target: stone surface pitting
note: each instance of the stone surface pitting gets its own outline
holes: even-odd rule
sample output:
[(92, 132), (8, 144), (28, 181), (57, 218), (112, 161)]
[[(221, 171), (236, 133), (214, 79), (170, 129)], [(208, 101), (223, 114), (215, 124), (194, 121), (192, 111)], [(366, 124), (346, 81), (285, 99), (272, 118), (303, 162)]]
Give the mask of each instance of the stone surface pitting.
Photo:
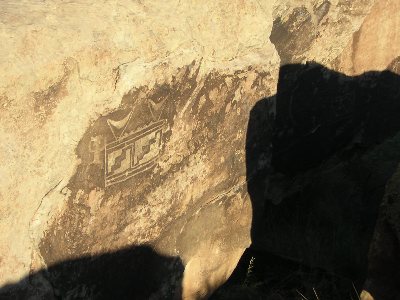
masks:
[[(148, 249), (134, 248), (145, 244), (155, 249), (178, 274), (173, 281), (161, 283), (174, 288), (183, 281), (183, 295), (188, 299), (206, 297), (229, 276), (243, 251), (250, 243), (252, 208), (246, 189), (245, 147), (249, 113), (258, 100), (270, 97), (272, 111), (280, 64), (312, 60), (333, 68), (350, 68), (342, 53), (366, 17), (374, 24), (374, 14), (368, 14), (375, 1), (288, 1), (284, 0), (266, 1), (126, 1), (100, 3), (88, 0), (76, 1), (15, 2), (1, 1), (0, 60), (0, 138), (0, 180), (0, 229), (6, 234), (0, 235), (0, 284), (18, 281), (26, 275), (67, 260), (75, 260), (77, 269), (85, 267), (79, 263), (79, 257), (92, 257), (111, 252), (122, 258), (118, 249), (129, 247), (152, 258), (154, 253)], [(49, 280), (56, 285), (62, 284), (62, 279), (38, 273), (44, 287)], [(72, 282), (62, 287), (74, 293), (91, 293), (86, 285), (74, 290)], [(160, 289), (154, 297), (174, 292)], [(368, 26), (364, 24), (360, 32), (368, 32)]]

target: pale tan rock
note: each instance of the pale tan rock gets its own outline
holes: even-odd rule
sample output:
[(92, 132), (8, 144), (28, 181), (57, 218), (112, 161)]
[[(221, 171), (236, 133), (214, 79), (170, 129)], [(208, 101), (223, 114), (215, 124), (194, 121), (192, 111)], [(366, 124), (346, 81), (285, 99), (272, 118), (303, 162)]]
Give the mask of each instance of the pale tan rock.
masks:
[(377, 0), (359, 30), (355, 32), (347, 47), (341, 56), (340, 70), (350, 75), (354, 75), (373, 70), (380, 71), (386, 69), (393, 60), (400, 55), (400, 34), (398, 30), (400, 23), (400, 16), (398, 12), (400, 9), (400, 2), (395, 0)]
[[(117, 250), (127, 246), (146, 244), (156, 246), (156, 240), (171, 238), (162, 234), (168, 228), (180, 229), (195, 211), (232, 190), (242, 190), (245, 182), (244, 143), (248, 112), (258, 99), (274, 94), (279, 58), (272, 44), (266, 39), (272, 26), (272, 3), (255, 1), (152, 1), (147, 3), (126, 1), (100, 3), (93, 1), (64, 2), (60, 1), (28, 2), (2, 1), (1, 6), (1, 31), (0, 65), (3, 71), (0, 76), (1, 137), (0, 154), (1, 163), (0, 246), (1, 267), (0, 284), (15, 282), (27, 274), (67, 259)], [(162, 129), (167, 135), (160, 149), (152, 148), (147, 157), (157, 157), (157, 163), (137, 182), (137, 176), (122, 187), (110, 191), (86, 177), (85, 168), (91, 164), (101, 164), (104, 154), (97, 153), (96, 147), (104, 147), (104, 141), (90, 130), (111, 130), (102, 121), (108, 119), (119, 121), (112, 114), (126, 108), (125, 100), (132, 111), (138, 109), (131, 124), (133, 133), (161, 116), (164, 121)], [(242, 213), (243, 219), (238, 223), (242, 233), (237, 239), (224, 241), (232, 250), (230, 260), (206, 258), (218, 271), (209, 292), (226, 279), (235, 266), (239, 255), (249, 244), (251, 209), (248, 203), (247, 210), (222, 205), (221, 214), (231, 210), (233, 216)], [(177, 256), (180, 249), (172, 242), (159, 250), (160, 254)], [(201, 268), (204, 252), (191, 252), (184, 259), (185, 264), (195, 257)], [(249, 202), (244, 193), (238, 194), (241, 202)], [(231, 228), (229, 219), (225, 221), (225, 230)], [(147, 120), (137, 121), (141, 115)], [(228, 105), (232, 109), (225, 115)], [(231, 163), (221, 165), (221, 160)], [(208, 125), (205, 120), (214, 120)]]
[(228, 252), (214, 251), (218, 253), (213, 253), (214, 249), (204, 249), (203, 253), (200, 252), (197, 256), (192, 257), (186, 265), (183, 280), (184, 291), (183, 292), (182, 299), (207, 299), (215, 289), (221, 285), (228, 279), (241, 256), (242, 256), (243, 252), (240, 248), (232, 252)]
[(367, 291), (363, 290), (361, 293), (360, 298), (362, 300), (374, 300), (374, 299)]
[(301, 1), (283, 0), (276, 2), (273, 13), (274, 17), (274, 25), (271, 34), (271, 40), (275, 45), (280, 56), (282, 64), (297, 63), (304, 63), (307, 61), (314, 61), (336, 70), (335, 58), (341, 54), (344, 48), (352, 37), (353, 33), (359, 29), (362, 23), (369, 12), (375, 1), (371, 0), (344, 1), (338, 0), (313, 0)]
[[(0, 285), (18, 281), (26, 275), (66, 260), (117, 251), (125, 247), (150, 246), (161, 256), (181, 258), (184, 267), (182, 296), (187, 299), (205, 298), (228, 278), (245, 248), (249, 246), (252, 209), (246, 189), (245, 142), (249, 112), (258, 100), (275, 95), (279, 64), (313, 60), (332, 66), (367, 15), (374, 1), (261, 1), (191, 1), (136, 1), (101, 2), (89, 1), (54, 1), (39, 2), (1, 1), (0, 6), (0, 35), (2, 42), (0, 49), (0, 137), (0, 269)], [(109, 146), (109, 157), (103, 152), (106, 146), (125, 138), (134, 138), (136, 152), (129, 152), (131, 160), (127, 161)], [(294, 36), (283, 37), (279, 34), (278, 17)], [(284, 44), (293, 37), (294, 48), (289, 50)], [(310, 38), (306, 47), (301, 40), (307, 34)], [(166, 292), (158, 291), (151, 297), (156, 298)], [(272, 30), (275, 38), (268, 39)], [(114, 171), (119, 177), (110, 178)], [(123, 169), (132, 173), (124, 175)]]

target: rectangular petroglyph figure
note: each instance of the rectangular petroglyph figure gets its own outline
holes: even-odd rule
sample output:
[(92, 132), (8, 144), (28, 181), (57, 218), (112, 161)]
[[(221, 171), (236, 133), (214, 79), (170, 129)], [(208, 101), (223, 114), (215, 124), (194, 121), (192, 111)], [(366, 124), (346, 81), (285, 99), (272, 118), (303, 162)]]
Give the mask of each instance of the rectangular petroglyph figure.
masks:
[(106, 187), (126, 180), (150, 168), (155, 165), (155, 162), (159, 155), (161, 149), (162, 137), (162, 129), (165, 121), (161, 120), (150, 125), (113, 142), (106, 144), (105, 149), (105, 185)]

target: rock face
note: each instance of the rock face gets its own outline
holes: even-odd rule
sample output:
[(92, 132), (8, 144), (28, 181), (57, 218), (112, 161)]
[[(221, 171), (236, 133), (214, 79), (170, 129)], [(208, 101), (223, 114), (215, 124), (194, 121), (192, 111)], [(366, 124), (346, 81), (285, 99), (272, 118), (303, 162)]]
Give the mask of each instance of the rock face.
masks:
[(369, 259), (368, 276), (365, 285), (365, 289), (377, 299), (397, 299), (400, 292), (399, 288), (400, 284), (399, 280), (400, 276), (400, 262), (399, 255), (400, 251), (399, 247), (400, 235), (399, 225), (400, 211), (399, 186), (399, 167), (395, 173), (387, 184), (384, 198), (380, 207), (380, 214), (376, 226), (373, 240), (371, 244)]
[[(264, 130), (269, 136), (274, 113), (280, 64), (301, 63), (312, 60), (336, 70), (367, 70), (369, 65), (361, 63), (363, 53), (355, 54), (356, 60), (349, 61), (347, 52), (354, 48), (354, 36), (358, 33), (357, 43), (367, 43), (371, 24), (386, 15), (380, 13), (379, 5), (385, 5), (387, 13), (393, 11), (388, 1), (246, 1), (126, 1), (100, 3), (89, 1), (49, 1), (16, 4), (12, 1), (1, 1), (1, 34), (0, 63), (3, 71), (0, 76), (0, 138), (0, 229), (0, 285), (10, 284), (1, 291), (25, 298), (30, 297), (102, 298), (169, 299), (173, 297), (188, 299), (204, 299), (230, 276), (244, 250), (251, 243), (250, 232), (257, 214), (263, 211), (263, 200), (249, 199), (248, 184), (258, 171), (270, 168), (271, 149), (266, 150), (250, 173), (245, 151), (252, 151), (246, 141), (250, 113), (258, 100), (263, 99), (263, 118), (267, 117)], [(393, 49), (378, 62), (389, 62), (397, 49)], [(267, 147), (273, 140), (263, 141)]]
[[(269, 99), (260, 101), (253, 109), (250, 116), (247, 157), (249, 172), (256, 169), (255, 162), (262, 160), (266, 153), (270, 153), (271, 167), (258, 172), (248, 187), (254, 206), (265, 198), (264, 214), (252, 221), (253, 245), (260, 249), (264, 249), (319, 267), (351, 276), (361, 282), (365, 272), (368, 250), (385, 184), (394, 172), (399, 162), (399, 139), (400, 123), (397, 117), (400, 113), (400, 76), (392, 71), (372, 72), (352, 77), (328, 69), (318, 64), (312, 63), (285, 66), (281, 68), (276, 101), (276, 117), (272, 132), (265, 133), (265, 104)], [(272, 142), (272, 151), (270, 143), (264, 140), (267, 135)]]
[(383, 70), (387, 68), (395, 58), (399, 56), (400, 50), (400, 37), (396, 29), (400, 23), (400, 17), (397, 12), (400, 7), (400, 2), (393, 0), (387, 0), (383, 1), (375, 1), (375, 3), (359, 30), (355, 32), (347, 47), (341, 56), (340, 61), (341, 69), (348, 74), (359, 74), (366, 71), (373, 70)]
[[(30, 272), (30, 280), (21, 282), (21, 297), (50, 295), (77, 298), (105, 298), (120, 288), (120, 282), (130, 282), (134, 288), (126, 291), (125, 296), (137, 299), (182, 297), (186, 299), (204, 298), (229, 277), (245, 248), (250, 245), (251, 204), (246, 193), (245, 136), (249, 111), (256, 101), (275, 92), (275, 79), (279, 64), (277, 53), (267, 38), (272, 26), (272, 6), (254, 1), (210, 1), (206, 4), (194, 1), (154, 1), (147, 3), (124, 1), (113, 3), (51, 1), (26, 5), (6, 1), (1, 3), (3, 45), (1, 51), (1, 88), (1, 231), (1, 283), (14, 282)], [(155, 276), (154, 280), (145, 275), (146, 264)], [(105, 271), (113, 266), (111, 275), (94, 275)]]
[(273, 28), (271, 34), (270, 39), (276, 47), (281, 59), (281, 64), (298, 63), (308, 61), (317, 61), (328, 67), (332, 67), (333, 63), (343, 50), (343, 44), (348, 42), (354, 32), (358, 30), (364, 19), (370, 10), (375, 1), (371, 0), (342, 1), (340, 0), (317, 0), (299, 1), (284, 0), (277, 1), (273, 12), (274, 18)]

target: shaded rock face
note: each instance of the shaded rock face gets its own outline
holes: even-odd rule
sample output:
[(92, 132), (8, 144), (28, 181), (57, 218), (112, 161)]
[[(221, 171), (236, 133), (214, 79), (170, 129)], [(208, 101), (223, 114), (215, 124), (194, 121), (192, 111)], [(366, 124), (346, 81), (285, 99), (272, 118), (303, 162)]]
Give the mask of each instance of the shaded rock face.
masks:
[[(8, 285), (2, 288), (1, 299), (104, 299), (116, 298), (121, 299), (171, 299), (176, 295), (181, 295), (181, 283), (184, 267), (182, 262), (179, 258), (162, 256), (147, 246), (140, 246), (123, 249), (105, 254), (89, 256), (85, 256), (53, 265), (47, 269), (32, 274), (26, 279), (30, 284)], [(164, 287), (163, 291), (159, 287)]]
[(399, 226), (400, 214), (399, 183), (399, 168), (398, 168), (387, 184), (384, 197), (380, 207), (379, 214), (372, 241), (369, 254), (368, 275), (365, 284), (365, 289), (376, 299), (399, 299), (400, 292), (399, 288), (400, 284), (400, 251), (399, 247), (400, 235), (400, 230)]
[[(390, 70), (382, 72), (368, 72), (356, 77), (350, 77), (314, 63), (303, 65), (288, 65), (281, 67), (276, 98), (276, 114), (273, 119), (267, 105), (270, 99), (259, 101), (251, 111), (247, 135), (246, 154), (249, 193), (254, 207), (259, 208), (253, 213), (252, 234), (253, 248), (274, 253), (314, 267), (322, 268), (349, 278), (360, 288), (367, 276), (368, 251), (378, 214), (378, 208), (384, 194), (386, 182), (391, 178), (400, 160), (400, 122), (398, 117), (400, 113), (400, 76), (395, 73), (397, 62), (397, 58), (388, 66)], [(380, 218), (391, 224), (387, 230), (384, 224), (377, 227), (377, 239), (383, 235), (386, 240), (374, 242), (376, 248), (381, 250), (371, 252), (370, 259), (372, 266), (367, 277), (380, 278), (373, 288), (378, 300), (380, 295), (390, 298), (391, 292), (396, 294), (397, 282), (393, 283), (392, 270), (398, 270), (398, 235), (384, 234), (388, 230), (396, 230), (399, 220), (397, 210), (393, 205), (385, 209)], [(392, 255), (390, 263), (383, 263), (387, 258), (382, 252)], [(389, 250), (385, 251), (387, 245), (393, 245)], [(264, 167), (259, 162), (265, 162)]]
[[(278, 75), (279, 64), (316, 60), (322, 64), (343, 69), (350, 65), (341, 54), (370, 11), (374, 1), (228, 1), (210, 1), (206, 4), (195, 1), (156, 1), (147, 3), (127, 1), (113, 3), (48, 1), (27, 6), (5, 1), (0, 4), (3, 10), (1, 35), (6, 44), (0, 50), (0, 64), (5, 71), (0, 76), (1, 133), (0, 158), (7, 163), (0, 165), (0, 229), (6, 233), (0, 237), (0, 283), (23, 281), (3, 291), (21, 290), (21, 297), (108, 298), (134, 295), (135, 299), (205, 298), (231, 274), (244, 250), (250, 244), (266, 246), (258, 240), (266, 238), (280, 251), (282, 243), (275, 243), (276, 236), (265, 230), (265, 211), (271, 211), (266, 220), (273, 221), (279, 214), (264, 201), (288, 203), (286, 193), (294, 195), (311, 181), (307, 172), (347, 145), (365, 118), (355, 112), (356, 124), (347, 121), (338, 126), (335, 121), (357, 110), (359, 103), (341, 103), (341, 96), (351, 100), (352, 80), (324, 69), (292, 66), (295, 70), (287, 81)], [(315, 156), (303, 149), (304, 161), (299, 165), (290, 151), (279, 158), (275, 152), (291, 141), (301, 140), (311, 132), (312, 137), (318, 136)], [(319, 87), (335, 84), (344, 91), (320, 103), (309, 102), (314, 79)], [(275, 97), (278, 76), (284, 90), (293, 88), (294, 97), (301, 100), (288, 110), (288, 95), (280, 93)], [(302, 123), (292, 134), (285, 116)], [(321, 130), (338, 132), (336, 139), (327, 141)], [(272, 123), (275, 117), (283, 134), (279, 139)], [(296, 77), (303, 78), (302, 89), (296, 90), (297, 83), (288, 83)], [(336, 124), (331, 128), (324, 120), (323, 111), (328, 111), (328, 119)], [(327, 74), (332, 77), (331, 81), (322, 79)], [(340, 131), (350, 129), (349, 136)], [(325, 141), (328, 149), (320, 149)], [(320, 93), (316, 99), (325, 99)]]
[[(397, 116), (399, 109), (399, 82), (398, 75), (390, 71), (381, 72), (368, 72), (359, 77), (348, 77), (336, 72), (329, 71), (318, 65), (309, 64), (303, 67), (296, 65), (282, 67), (278, 85), (277, 104), (277, 114), (275, 126), (276, 133), (273, 144), (275, 153), (273, 165), (276, 171), (288, 174), (294, 174), (316, 166), (320, 164), (339, 149), (343, 149), (345, 145), (367, 149), (384, 141), (398, 132), (399, 126)], [(354, 149), (348, 149), (349, 156)]]

